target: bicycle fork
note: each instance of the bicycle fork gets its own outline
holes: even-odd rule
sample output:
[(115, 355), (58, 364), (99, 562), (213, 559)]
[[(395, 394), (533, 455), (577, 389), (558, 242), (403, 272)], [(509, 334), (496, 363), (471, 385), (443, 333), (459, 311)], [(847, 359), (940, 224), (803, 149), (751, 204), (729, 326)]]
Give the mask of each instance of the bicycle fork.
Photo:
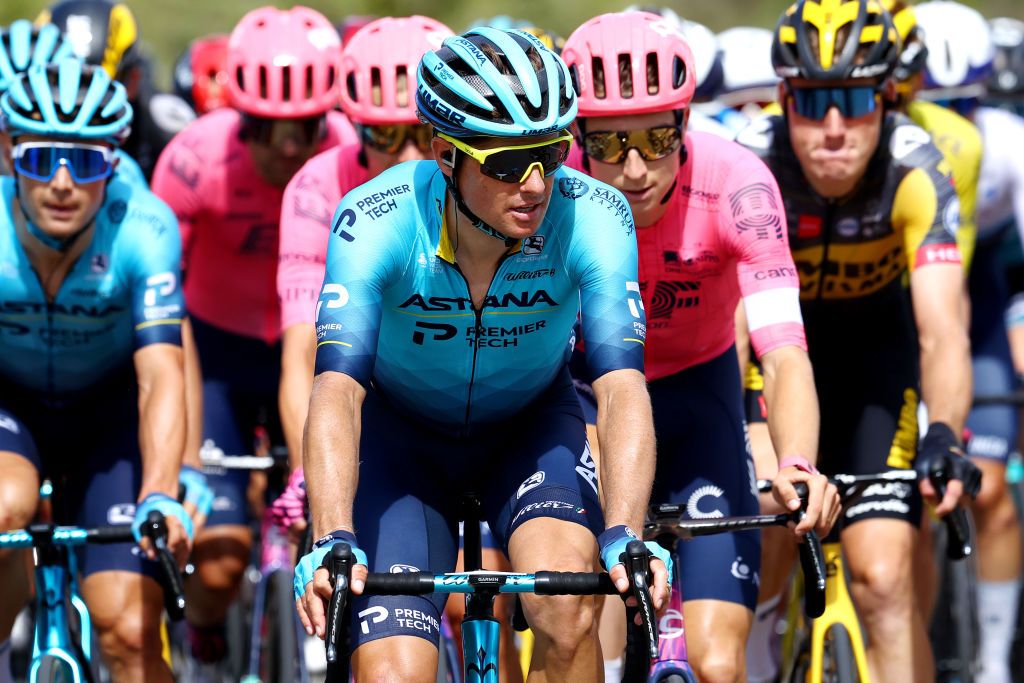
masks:
[(830, 628), (837, 624), (844, 627), (849, 635), (860, 682), (869, 683), (870, 680), (863, 637), (857, 614), (848, 590), (840, 543), (836, 542), (824, 542), (823, 547), (826, 569), (825, 613), (812, 621), (811, 636), (811, 664), (808, 677), (808, 683), (822, 683), (823, 678), (825, 639)]

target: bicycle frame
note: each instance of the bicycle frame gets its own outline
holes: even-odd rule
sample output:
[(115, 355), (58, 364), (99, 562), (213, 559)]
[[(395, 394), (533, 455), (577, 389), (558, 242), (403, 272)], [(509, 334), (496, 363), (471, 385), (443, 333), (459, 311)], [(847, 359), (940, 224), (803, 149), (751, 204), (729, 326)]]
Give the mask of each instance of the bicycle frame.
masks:
[(687, 681), (696, 682), (695, 674), (689, 664), (685, 636), (685, 625), (683, 613), (682, 583), (680, 569), (680, 564), (677, 560), (674, 567), (669, 605), (659, 622), (660, 636), (657, 657), (652, 661), (648, 679), (649, 683), (655, 683), (671, 675), (681, 676)]
[[(87, 608), (78, 591), (74, 555), (54, 547), (36, 549), (34, 553), (36, 592), (36, 619), (32, 658), (28, 676), (29, 683), (35, 683), (44, 658), (52, 657), (67, 664), (74, 683), (78, 683), (92, 679), (90, 666), (92, 659), (90, 638), (91, 622)], [(81, 641), (76, 643), (69, 628), (68, 596), (69, 592), (71, 608), (77, 612), (82, 636)], [(67, 569), (62, 563), (59, 555), (64, 555), (68, 563)], [(85, 660), (84, 667), (78, 656), (79, 651)]]
[(822, 544), (825, 560), (826, 570), (825, 611), (823, 615), (811, 622), (811, 665), (807, 683), (822, 683), (823, 677), (825, 638), (830, 627), (838, 624), (844, 626), (849, 634), (860, 681), (866, 683), (870, 681), (866, 652), (859, 620), (847, 586), (840, 541), (831, 537)]

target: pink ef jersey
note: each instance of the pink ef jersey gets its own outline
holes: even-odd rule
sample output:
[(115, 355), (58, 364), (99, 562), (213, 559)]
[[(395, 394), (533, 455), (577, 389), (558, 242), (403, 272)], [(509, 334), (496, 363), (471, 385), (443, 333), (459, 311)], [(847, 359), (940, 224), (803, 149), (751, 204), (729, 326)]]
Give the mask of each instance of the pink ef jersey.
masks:
[(367, 169), (360, 161), (361, 145), (357, 143), (333, 148), (314, 157), (304, 165), (287, 186), (281, 207), (279, 262), (277, 274), (277, 292), (281, 306), (281, 331), (295, 324), (308, 323), (311, 327), (315, 322), (315, 309), (324, 278), (328, 238), (331, 233), (331, 221), (338, 204), (346, 193), (369, 180)]
[[(235, 109), (220, 109), (202, 117), (172, 139), (158, 160), (152, 183), (153, 191), (173, 209), (179, 220), (182, 237), (183, 259), (187, 274), (184, 286), (187, 309), (196, 317), (225, 331), (274, 343), (280, 336), (280, 309), (276, 288), (278, 233), (284, 189), (270, 186), (257, 173), (247, 148), (239, 135), (241, 116)], [(356, 133), (342, 113), (333, 111), (327, 114), (327, 132), (320, 151), (357, 141)]]
[[(638, 229), (640, 288), (647, 318), (646, 373), (649, 381), (665, 377), (718, 357), (735, 342), (734, 314), (742, 295), (754, 351), (758, 357), (787, 344), (807, 349), (799, 301), (799, 279), (789, 250), (785, 212), (776, 181), (764, 163), (740, 145), (707, 133), (689, 132), (684, 136), (689, 159), (682, 165), (670, 194), (666, 214), (654, 225)], [(579, 169), (580, 153), (575, 151), (569, 162)]]

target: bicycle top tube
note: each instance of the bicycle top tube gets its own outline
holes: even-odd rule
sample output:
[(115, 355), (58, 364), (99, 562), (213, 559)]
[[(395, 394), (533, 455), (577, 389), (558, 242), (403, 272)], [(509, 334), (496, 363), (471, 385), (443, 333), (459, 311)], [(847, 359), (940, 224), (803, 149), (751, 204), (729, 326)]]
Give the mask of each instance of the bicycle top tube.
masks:
[(68, 546), (79, 546), (89, 544), (109, 544), (135, 541), (130, 525), (118, 525), (106, 526), (89, 529), (72, 526), (57, 526), (46, 524), (39, 524), (23, 529), (4, 532), (0, 532), (0, 548), (29, 548), (47, 545)]

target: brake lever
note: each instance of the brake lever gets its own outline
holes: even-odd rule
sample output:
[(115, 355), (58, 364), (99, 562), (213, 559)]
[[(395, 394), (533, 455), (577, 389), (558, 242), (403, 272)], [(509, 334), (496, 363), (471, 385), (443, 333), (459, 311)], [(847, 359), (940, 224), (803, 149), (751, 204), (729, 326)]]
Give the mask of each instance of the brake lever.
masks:
[(325, 645), (328, 664), (335, 665), (340, 661), (338, 642), (344, 628), (344, 618), (350, 586), (353, 557), (350, 545), (343, 542), (335, 544), (324, 558), (322, 566), (328, 569), (333, 589), (327, 613), (327, 631), (325, 635)]
[(185, 602), (183, 582), (174, 557), (167, 546), (168, 531), (165, 516), (157, 510), (151, 510), (148, 515), (142, 529), (142, 534), (151, 540), (157, 551), (157, 558), (163, 578), (164, 605), (170, 619), (175, 622), (183, 620), (185, 613)]
[[(967, 516), (966, 510), (958, 506), (942, 519), (947, 531), (946, 555), (948, 559), (956, 561), (964, 559), (972, 554), (973, 550), (970, 527)], [(929, 470), (928, 477), (940, 500), (945, 494), (948, 475), (941, 465), (935, 465)]]
[(658, 627), (653, 604), (649, 588), (649, 578), (653, 578), (650, 574), (649, 563), (651, 555), (643, 541), (635, 540), (628, 543), (624, 559), (624, 563), (629, 579), (631, 592), (637, 604), (637, 608), (641, 617), (642, 627), (647, 636), (649, 657), (653, 659), (657, 657), (659, 636)]

